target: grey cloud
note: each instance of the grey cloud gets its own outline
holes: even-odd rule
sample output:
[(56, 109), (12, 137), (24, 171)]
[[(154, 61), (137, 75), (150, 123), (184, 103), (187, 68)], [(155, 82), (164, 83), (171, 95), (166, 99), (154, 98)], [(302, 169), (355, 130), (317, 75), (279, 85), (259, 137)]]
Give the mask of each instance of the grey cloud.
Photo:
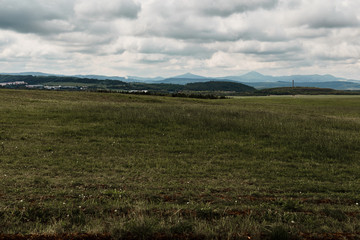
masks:
[(240, 35), (239, 39), (248, 40), (256, 40), (264, 42), (285, 42), (290, 40), (287, 35), (283, 32), (275, 29), (271, 29), (270, 27), (262, 29), (260, 28), (251, 28), (251, 27), (242, 32), (244, 33)]
[(309, 20), (311, 21), (306, 24), (311, 28), (335, 28), (354, 27), (359, 26), (359, 22), (357, 18), (349, 16), (343, 15), (338, 15), (336, 16), (319, 16), (316, 18)]
[(313, 39), (327, 37), (331, 34), (331, 29), (319, 29), (309, 28), (304, 26), (302, 27), (291, 28), (287, 30), (290, 39), (305, 39), (303, 40), (309, 39)]
[(1, 0), (0, 17), (0, 28), (7, 29), (23, 33), (41, 33), (39, 34), (71, 30), (71, 25), (67, 23), (67, 16), (72, 9), (67, 0), (63, 1), (53, 1), (53, 2), (38, 0), (31, 1), (9, 0)]
[(171, 0), (164, 1), (156, 0), (151, 2), (151, 7), (154, 12), (161, 15), (165, 17), (170, 17), (174, 14), (185, 13), (188, 15), (200, 15), (212, 17), (221, 17), (225, 18), (237, 13), (242, 13), (259, 9), (270, 9), (276, 7), (279, 1), (279, 0), (216, 0), (207, 0), (197, 1), (183, 0), (185, 1)]
[(239, 41), (230, 45), (229, 49), (225, 51), (232, 53), (239, 53), (254, 59), (259, 62), (296, 62), (304, 60), (307, 56), (305, 55), (306, 51), (303, 45), (302, 41), (295, 40), (287, 42), (265, 42), (254, 40), (248, 41)]
[[(14, 40), (10, 38), (0, 38), (0, 46), (1, 47), (7, 46), (13, 42)], [(0, 49), (0, 53), (2, 49), (0, 48)]]
[(162, 44), (160, 40), (157, 41), (159, 42), (153, 41), (151, 41), (143, 43), (142, 46), (137, 47), (137, 51), (141, 53), (152, 54), (159, 53), (168, 55), (181, 56), (205, 57), (211, 56), (212, 55), (214, 51), (199, 44), (189, 43), (182, 43), (176, 42), (168, 44)]
[(226, 17), (236, 13), (242, 13), (247, 11), (251, 11), (262, 8), (264, 9), (268, 9), (272, 8), (276, 6), (279, 0), (252, 0), (254, 1), (242, 0), (231, 1), (227, 0), (213, 0), (206, 3), (202, 2), (201, 1), (202, 7), (200, 7), (200, 11), (206, 15)]
[(269, 13), (267, 13), (267, 17), (259, 16), (259, 13), (253, 12), (250, 17), (249, 14), (235, 15), (227, 18), (223, 18), (197, 15), (187, 15), (183, 12), (178, 12), (175, 17), (166, 18), (159, 16), (153, 18), (151, 23), (147, 24), (144, 28), (138, 27), (143, 30), (138, 32), (138, 36), (153, 36), (176, 39), (197, 43), (205, 43), (217, 41), (226, 43), (241, 40), (256, 40), (270, 42), (279, 42), (288, 41), (289, 38), (283, 26), (277, 23)]
[(256, 55), (258, 61), (263, 62), (270, 62), (268, 63), (275, 62), (279, 62), (291, 64), (295, 64), (297, 65), (302, 62), (306, 62), (308, 61), (306, 56), (304, 56), (304, 52), (300, 52), (295, 54), (293, 53), (282, 53), (270, 55)]
[(315, 4), (311, 10), (305, 9), (302, 14), (298, 16), (298, 22), (302, 25), (304, 25), (310, 28), (318, 29), (321, 28), (338, 28), (355, 27), (359, 26), (359, 20), (357, 16), (357, 9), (352, 9), (349, 7), (345, 7), (341, 8), (336, 6), (336, 1), (332, 1), (330, 2), (326, 2), (326, 4)]
[(349, 60), (351, 59), (356, 62), (359, 59), (357, 58), (350, 58), (345, 56), (341, 56), (327, 55), (326, 54), (317, 56), (316, 57), (317, 60), (328, 61), (337, 61), (335, 62)]
[[(271, 26), (272, 21), (267, 21), (257, 14), (255, 18), (250, 20), (245, 12), (250, 11), (255, 14), (257, 9), (266, 8), (272, 8), (278, 5), (278, 0), (256, 0), (252, 1), (238, 0), (226, 0), (188, 1), (179, 1), (169, 0), (164, 2), (156, 0), (145, 6), (140, 16), (140, 20), (147, 23), (136, 27), (138, 36), (149, 36), (166, 37), (174, 39), (182, 39), (186, 41), (199, 42), (206, 42), (219, 41), (223, 42), (234, 41), (241, 39), (252, 39), (261, 38), (267, 41), (284, 41), (284, 36), (275, 32), (267, 32), (266, 27)], [(254, 21), (257, 22), (257, 27), (252, 25)]]
[(168, 28), (162, 32), (154, 32), (155, 34), (176, 39), (190, 40), (196, 42), (211, 42), (215, 41), (226, 42), (231, 42), (239, 40), (256, 40), (270, 42), (279, 42), (288, 40), (288, 38), (282, 34), (276, 34), (276, 32), (269, 32), (262, 29), (257, 29), (251, 28), (235, 31), (230, 30), (232, 29), (225, 30), (221, 30), (214, 28), (212, 31), (207, 29), (196, 29), (191, 26), (187, 26), (181, 27), (181, 24), (176, 27), (172, 28)]
[(186, 28), (188, 27), (175, 27), (173, 28), (169, 28), (162, 32), (154, 32), (158, 35), (165, 37), (169, 37), (175, 39), (181, 39), (196, 42), (202, 42), (223, 41), (235, 41), (242, 37), (240, 33), (225, 33), (217, 32), (216, 30), (212, 31), (209, 31), (205, 29), (200, 30), (191, 28), (192, 27)]
[(108, 26), (110, 21), (121, 18), (135, 19), (142, 8), (132, 0), (105, 0), (101, 1), (89, 0), (84, 1), (82, 0), (54, 0), (50, 1), (42, 0), (0, 0), (1, 7), (0, 10), (0, 29), (7, 29), (22, 33), (33, 33), (41, 35), (48, 35), (82, 30), (85, 31), (91, 31), (93, 26), (101, 22), (107, 22)]
[(150, 37), (154, 36), (158, 37), (176, 39), (180, 39), (184, 40), (188, 42), (199, 43), (199, 44), (208, 42), (219, 41), (223, 42), (226, 41), (235, 41), (242, 37), (242, 32), (236, 31), (232, 31), (232, 29), (220, 29), (219, 22), (213, 19), (208, 19), (200, 18), (193, 16), (188, 16), (187, 19), (184, 15), (184, 18), (164, 19), (160, 19), (154, 22), (141, 32), (138, 33), (139, 36), (145, 36)]
[(346, 44), (340, 44), (332, 47), (324, 45), (320, 47), (317, 47), (312, 53), (315, 59), (317, 59), (329, 61), (335, 61), (354, 60), (358, 60), (360, 55), (360, 47), (358, 46), (354, 46)]
[[(136, 56), (134, 60), (139, 63), (144, 64), (159, 64), (164, 63), (169, 61), (170, 59), (169, 57), (163, 54), (158, 53), (156, 54), (145, 54), (137, 53), (133, 56)], [(127, 53), (126, 51), (125, 55)], [(130, 54), (131, 56), (131, 53)]]
[[(172, 69), (198, 69), (216, 72), (224, 69), (261, 68), (275, 68), (294, 69), (298, 66), (309, 66), (322, 61), (326, 63), (349, 62), (359, 59), (358, 39), (360, 35), (358, 10), (360, 6), (355, 0), (337, 0), (333, 1), (323, 0), (208, 0), (201, 1), (185, 0), (15, 0), (0, 0), (0, 58), (12, 63), (22, 63), (28, 67), (31, 61), (46, 70), (46, 65), (75, 72), (82, 70), (107, 71), (114, 64), (114, 72), (135, 71), (156, 73), (159, 68), (171, 74)], [(255, 42), (255, 44), (237, 44), (240, 42)], [(101, 62), (109, 63), (102, 66)]]
[(119, 0), (115, 1), (111, 0), (104, 0), (100, 1), (96, 0), (80, 0), (75, 6), (75, 11), (78, 16), (82, 18), (98, 21), (99, 20), (109, 20), (113, 19), (122, 18), (136, 19), (141, 9), (141, 5), (137, 4), (132, 0)]
[(73, 53), (82, 53), (87, 54), (102, 55), (105, 51), (103, 50), (104, 46), (108, 46), (112, 41), (112, 36), (99, 36), (94, 34), (90, 34), (85, 32), (71, 32), (69, 33), (64, 33), (49, 37), (48, 39), (60, 46), (64, 47), (68, 52)]
[(142, 59), (138, 61), (139, 63), (152, 64), (157, 64), (161, 63), (168, 62), (168, 59)]
[(205, 58), (210, 56), (215, 51), (210, 47), (203, 43), (196, 43), (174, 39), (158, 37), (136, 37), (119, 37), (116, 41), (112, 43), (112, 46), (109, 50), (109, 54), (120, 53), (127, 51), (133, 53), (138, 53), (147, 55), (160, 54), (168, 56), (190, 56), (196, 58)]
[(245, 49), (240, 52), (243, 53), (257, 55), (274, 55), (293, 54), (302, 51), (302, 48), (298, 46), (282, 46), (284, 47), (266, 48), (258, 47)]

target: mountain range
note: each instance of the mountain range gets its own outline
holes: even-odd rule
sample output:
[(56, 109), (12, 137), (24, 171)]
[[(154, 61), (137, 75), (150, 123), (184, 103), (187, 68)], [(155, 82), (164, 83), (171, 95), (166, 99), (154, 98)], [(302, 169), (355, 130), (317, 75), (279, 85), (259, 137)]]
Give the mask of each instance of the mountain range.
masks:
[[(264, 75), (253, 70), (252, 72), (237, 76), (211, 77), (207, 77), (188, 73), (168, 78), (159, 77), (151, 78), (131, 76), (122, 77), (116, 76), (92, 75), (72, 75), (72, 77), (106, 80), (117, 80), (126, 82), (130, 82), (174, 84), (179, 84), (184, 85), (189, 83), (215, 81), (231, 81), (243, 83), (252, 87), (259, 88), (287, 87), (291, 86), (293, 79), (295, 83), (295, 86), (308, 87), (314, 87), (331, 88), (341, 90), (360, 90), (360, 81), (356, 80), (336, 77), (328, 74), (326, 75), (301, 75), (279, 76)], [(24, 72), (22, 73), (4, 73), (1, 75), (21, 75), (44, 76), (65, 76), (65, 75), (41, 73), (42, 72)]]

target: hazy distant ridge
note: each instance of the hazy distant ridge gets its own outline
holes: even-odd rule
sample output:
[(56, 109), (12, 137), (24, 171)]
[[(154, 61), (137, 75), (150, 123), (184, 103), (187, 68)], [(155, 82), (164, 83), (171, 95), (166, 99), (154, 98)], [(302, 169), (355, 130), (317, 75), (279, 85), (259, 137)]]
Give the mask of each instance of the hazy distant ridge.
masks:
[[(226, 81), (249, 82), (280, 82), (278, 81), (291, 82), (293, 79), (297, 82), (324, 82), (343, 81), (347, 81), (360, 83), (360, 80), (349, 79), (336, 77), (328, 74), (324, 75), (315, 74), (313, 75), (301, 75), (279, 76), (264, 75), (257, 72), (253, 71), (251, 72), (237, 76), (211, 77), (202, 76), (189, 73), (168, 78), (158, 77), (146, 77), (128, 76), (124, 77), (116, 76), (92, 75), (71, 75), (71, 77), (87, 78), (91, 79), (108, 80), (117, 80), (129, 82), (137, 82), (160, 83), (165, 83), (184, 84), (194, 82), (203, 82), (216, 80), (219, 81)], [(4, 75), (21, 75), (44, 76), (66, 76), (61, 74), (51, 74), (39, 72), (23, 72), (21, 73), (1, 73)]]
[[(252, 72), (237, 76), (213, 77), (207, 77), (188, 73), (168, 78), (158, 77), (146, 77), (128, 76), (124, 77), (116, 76), (92, 75), (73, 75), (67, 77), (73, 77), (89, 79), (108, 80), (113, 80), (127, 82), (153, 83), (174, 84), (178, 84), (183, 85), (198, 82), (221, 81), (244, 83), (250, 86), (257, 88), (287, 87), (290, 85), (293, 79), (295, 82), (295, 86), (312, 87), (319, 87), (346, 90), (360, 90), (360, 81), (336, 77), (328, 74), (324, 75), (320, 75), (316, 74), (312, 75), (302, 75), (276, 76), (264, 75), (254, 71)], [(6, 73), (6, 75), (20, 75), (24, 76), (28, 75), (37, 76), (58, 76), (65, 77), (65, 75), (55, 74), (50, 74), (38, 72), (24, 72), (22, 73)]]

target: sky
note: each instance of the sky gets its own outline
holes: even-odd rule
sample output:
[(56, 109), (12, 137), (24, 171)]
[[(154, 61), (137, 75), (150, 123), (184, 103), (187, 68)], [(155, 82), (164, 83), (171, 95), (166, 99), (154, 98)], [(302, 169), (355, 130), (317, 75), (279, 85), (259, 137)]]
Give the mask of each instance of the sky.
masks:
[(0, 73), (26, 72), (33, 71), (67, 75), (78, 74), (95, 74), (113, 76), (169, 77), (189, 72), (209, 77), (241, 75), (250, 71), (255, 71), (273, 76), (300, 74), (330, 74), (340, 77), (360, 79), (360, 0), (194, 0), (0, 0)]

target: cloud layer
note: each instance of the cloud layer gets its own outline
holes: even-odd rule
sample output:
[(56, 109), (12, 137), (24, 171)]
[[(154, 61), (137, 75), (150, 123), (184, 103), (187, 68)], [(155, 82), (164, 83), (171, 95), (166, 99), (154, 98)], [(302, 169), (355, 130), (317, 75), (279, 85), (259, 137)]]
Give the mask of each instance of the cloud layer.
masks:
[(240, 0), (206, 0), (202, 1), (184, 0), (105, 0), (101, 1), (89, 0), (0, 0), (0, 72), (42, 71), (56, 73), (75, 74), (134, 75), (151, 76), (160, 75), (171, 76), (189, 71), (210, 76), (218, 76), (226, 74), (241, 74), (248, 71), (255, 70), (268, 74), (327, 73), (360, 79), (359, 59), (360, 55), (360, 15), (357, 10), (360, 6), (360, 2), (356, 0), (256, 0), (252, 1)]

